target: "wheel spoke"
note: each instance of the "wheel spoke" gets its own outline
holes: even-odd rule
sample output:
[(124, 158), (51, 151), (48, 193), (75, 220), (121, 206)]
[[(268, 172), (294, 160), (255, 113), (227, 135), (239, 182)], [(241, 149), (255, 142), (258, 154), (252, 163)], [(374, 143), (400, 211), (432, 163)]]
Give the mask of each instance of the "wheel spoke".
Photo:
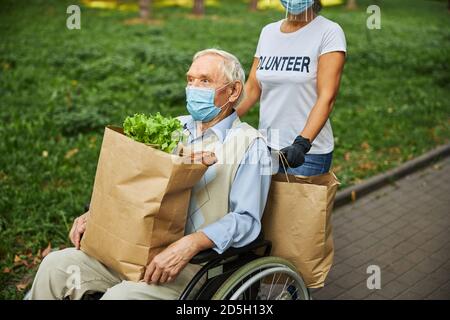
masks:
[(268, 300), (270, 296), (273, 284), (273, 281), (275, 277), (275, 275), (274, 273), (272, 280), (271, 287), (270, 287), (268, 295), (266, 300)]

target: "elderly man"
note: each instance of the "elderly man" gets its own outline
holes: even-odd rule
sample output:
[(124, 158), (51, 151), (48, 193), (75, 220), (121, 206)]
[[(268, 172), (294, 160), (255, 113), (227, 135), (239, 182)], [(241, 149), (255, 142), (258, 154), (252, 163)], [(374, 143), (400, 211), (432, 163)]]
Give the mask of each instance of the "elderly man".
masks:
[(185, 132), (188, 137), (187, 149), (216, 152), (217, 162), (209, 167), (201, 181), (194, 187), (190, 201), (189, 214), (184, 237), (173, 243), (154, 258), (147, 266), (143, 281), (139, 282), (127, 281), (106, 266), (79, 250), (81, 237), (86, 227), (88, 213), (76, 219), (70, 233), (70, 239), (76, 247), (50, 253), (43, 261), (38, 271), (31, 290), (31, 299), (81, 299), (86, 293), (95, 292), (104, 293), (101, 299), (176, 299), (201, 266), (188, 263), (200, 251), (211, 248), (220, 253), (232, 246), (239, 247), (249, 244), (257, 237), (261, 229), (261, 218), (266, 203), (271, 177), (271, 158), (266, 144), (257, 130), (240, 121), (234, 109), (243, 96), (243, 85), (245, 81), (245, 74), (237, 58), (223, 50), (209, 49), (197, 53), (187, 74), (186, 100), (190, 115), (179, 117), (184, 125)]

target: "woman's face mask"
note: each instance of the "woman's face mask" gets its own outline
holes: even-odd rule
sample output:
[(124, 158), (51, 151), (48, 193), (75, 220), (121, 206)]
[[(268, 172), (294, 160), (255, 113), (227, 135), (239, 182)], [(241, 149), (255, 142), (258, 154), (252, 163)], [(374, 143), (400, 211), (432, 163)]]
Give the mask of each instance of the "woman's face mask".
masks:
[(283, 6), (287, 11), (288, 12), (294, 15), (297, 15), (303, 12), (308, 8), (312, 6), (314, 2), (314, 0), (280, 0), (280, 1)]
[[(216, 117), (220, 112), (225, 105), (229, 103), (229, 101), (220, 107), (215, 106), (214, 101), (215, 99), (216, 89), (212, 88), (205, 88), (188, 86), (186, 89), (186, 93), (187, 109), (195, 121), (208, 122)], [(223, 86), (217, 90), (219, 91), (226, 87), (230, 83), (228, 83)]]

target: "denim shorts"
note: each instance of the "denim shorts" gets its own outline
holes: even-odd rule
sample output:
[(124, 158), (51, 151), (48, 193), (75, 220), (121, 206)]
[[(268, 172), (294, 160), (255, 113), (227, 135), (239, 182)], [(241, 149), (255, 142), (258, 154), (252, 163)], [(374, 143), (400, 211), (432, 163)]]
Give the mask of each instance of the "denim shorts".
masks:
[[(300, 166), (296, 168), (287, 168), (287, 173), (294, 175), (311, 176), (323, 174), (329, 172), (331, 166), (332, 160), (333, 152), (326, 154), (305, 154), (305, 162)], [(279, 173), (284, 173), (284, 169), (282, 165), (279, 165)]]

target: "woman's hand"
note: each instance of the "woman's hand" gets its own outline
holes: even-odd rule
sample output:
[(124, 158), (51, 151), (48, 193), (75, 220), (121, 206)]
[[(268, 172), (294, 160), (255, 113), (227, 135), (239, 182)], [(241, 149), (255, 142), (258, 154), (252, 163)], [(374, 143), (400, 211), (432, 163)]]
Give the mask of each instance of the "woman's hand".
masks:
[(73, 225), (69, 234), (69, 237), (72, 243), (75, 245), (76, 249), (80, 249), (80, 244), (81, 238), (84, 233), (86, 230), (87, 220), (88, 216), (88, 212), (86, 212), (86, 213), (75, 219)]
[(256, 77), (256, 73), (259, 63), (260, 58), (254, 58), (252, 67), (247, 81), (245, 85), (245, 97), (241, 102), (236, 108), (237, 113), (239, 117), (244, 116), (248, 111), (260, 98), (261, 93), (261, 89), (258, 82)]
[(296, 168), (300, 166), (304, 163), (305, 159), (305, 154), (310, 150), (311, 146), (309, 140), (301, 136), (297, 136), (292, 145), (291, 145), (280, 150), (283, 156), (280, 160), (286, 162), (292, 168)]

